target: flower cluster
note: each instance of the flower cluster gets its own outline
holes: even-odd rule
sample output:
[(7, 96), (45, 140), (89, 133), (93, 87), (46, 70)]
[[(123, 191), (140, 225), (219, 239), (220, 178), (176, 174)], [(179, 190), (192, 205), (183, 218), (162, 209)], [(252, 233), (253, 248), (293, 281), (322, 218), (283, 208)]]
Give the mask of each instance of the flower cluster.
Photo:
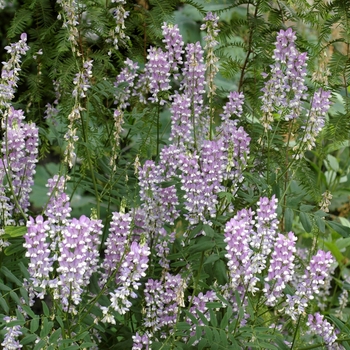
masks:
[[(204, 315), (207, 320), (210, 320), (210, 315), (208, 311), (207, 303), (217, 301), (218, 299), (214, 291), (209, 290), (204, 294), (201, 292), (196, 296), (193, 297), (189, 296), (189, 302), (193, 304), (190, 309), (190, 313), (197, 319), (198, 322), (195, 326), (192, 321), (188, 316), (187, 321), (191, 326), (191, 336), (195, 336), (197, 326), (203, 326), (204, 324), (203, 320), (199, 316), (199, 312)], [(200, 341), (198, 340), (193, 343), (194, 347)]]
[[(19, 349), (23, 347), (22, 345), (17, 338), (23, 334), (21, 331), (21, 326), (19, 325), (14, 325), (16, 326), (9, 327), (5, 326), (6, 333), (4, 341), (1, 344), (4, 350), (14, 350)], [(16, 317), (5, 316), (4, 319), (5, 322), (8, 323), (16, 320)]]
[(71, 169), (76, 158), (75, 149), (75, 144), (79, 138), (77, 134), (76, 122), (81, 119), (81, 112), (83, 108), (79, 99), (86, 98), (86, 91), (90, 88), (89, 81), (92, 77), (92, 60), (88, 60), (83, 63), (83, 70), (76, 74), (75, 78), (73, 79), (73, 83), (75, 87), (72, 94), (75, 98), (75, 103), (68, 117), (69, 122), (68, 129), (64, 137), (67, 142), (66, 148), (64, 152), (65, 157), (65, 161)]
[(132, 350), (149, 350), (151, 345), (152, 345), (152, 341), (147, 333), (141, 335), (137, 332), (136, 334), (132, 336), (133, 342)]
[(29, 205), (29, 195), (32, 189), (34, 182), (33, 177), (35, 173), (35, 167), (37, 162), (38, 150), (38, 129), (34, 123), (24, 123), (25, 117), (22, 110), (16, 110), (10, 106), (6, 117), (7, 123), (2, 144), (2, 159), (0, 159), (1, 168), (5, 171), (7, 181), (6, 190), (10, 193), (10, 197), (15, 205), (15, 212), (27, 212)]
[(319, 313), (315, 313), (314, 315), (310, 314), (308, 316), (308, 320), (307, 325), (309, 328), (309, 333), (318, 335), (322, 338), (325, 344), (330, 349), (332, 344), (336, 341), (337, 337), (334, 328), (328, 321), (324, 319), (324, 316)]
[(103, 313), (103, 322), (108, 322), (115, 323), (115, 321), (111, 314), (112, 310), (120, 314), (124, 314), (129, 310), (132, 305), (128, 297), (136, 298), (138, 296), (135, 292), (141, 284), (139, 281), (141, 278), (147, 276), (145, 272), (148, 267), (148, 257), (151, 253), (148, 245), (142, 242), (140, 243), (133, 241), (130, 246), (128, 251), (125, 255), (119, 268), (116, 275), (116, 281), (117, 287), (114, 291), (109, 293), (111, 304), (107, 307), (102, 306), (101, 309)]
[(144, 320), (144, 325), (152, 335), (156, 330), (161, 330), (166, 328), (171, 334), (176, 323), (180, 306), (184, 306), (183, 295), (185, 286), (186, 286), (184, 281), (180, 275), (172, 275), (168, 273), (164, 277), (164, 282), (157, 280), (150, 279), (146, 282), (144, 291), (146, 304)]
[[(325, 91), (322, 89), (318, 89), (314, 94), (311, 105), (311, 109), (306, 114), (306, 120), (305, 125), (300, 126), (304, 131), (302, 137), (299, 141), (302, 145), (302, 149), (310, 150), (315, 147), (316, 138), (323, 128), (325, 123), (325, 117), (330, 107), (330, 101), (331, 91)], [(294, 149), (298, 150), (300, 146), (297, 144)], [(301, 157), (298, 153), (295, 157)]]
[(218, 28), (218, 23), (219, 17), (211, 12), (209, 12), (204, 19), (205, 23), (201, 26), (201, 30), (206, 30), (207, 34), (204, 38), (206, 44), (204, 49), (207, 50), (206, 55), (207, 79), (208, 83), (207, 85), (209, 90), (208, 92), (208, 96), (211, 97), (215, 94), (216, 87), (214, 84), (214, 78), (219, 69), (218, 69), (217, 65), (218, 59), (214, 53), (214, 47), (219, 44), (216, 38), (220, 30)]
[[(184, 53), (183, 48), (184, 43), (180, 34), (178, 26), (176, 25), (173, 26), (166, 23), (164, 23), (162, 27), (164, 37), (163, 42), (165, 43), (165, 47), (169, 64), (172, 72), (177, 73), (179, 70), (179, 66), (183, 64), (182, 55)], [(173, 77), (177, 78), (176, 73)]]
[[(115, 21), (116, 26), (110, 30), (109, 34), (109, 38), (105, 41), (108, 43), (112, 43), (116, 52), (117, 51), (121, 42), (124, 46), (129, 37), (125, 33), (125, 19), (129, 16), (129, 12), (125, 10), (123, 6), (127, 2), (124, 0), (112, 0), (111, 2), (116, 4), (117, 6), (111, 10)], [(111, 55), (111, 49), (107, 54)]]
[(99, 255), (98, 248), (100, 241), (99, 235), (102, 235), (102, 226), (100, 220), (90, 219), (83, 215), (78, 219), (73, 218), (63, 229), (61, 233), (62, 238), (58, 245), (59, 251), (57, 260), (58, 264), (57, 272), (58, 276), (56, 283), (57, 288), (54, 294), (54, 298), (61, 301), (64, 310), (74, 312), (75, 306), (79, 304), (81, 300), (81, 296), (85, 288), (89, 283), (91, 275), (98, 269), (98, 259)]
[[(273, 57), (275, 62), (271, 67), (270, 79), (265, 84), (262, 90), (264, 93), (262, 97), (262, 111), (264, 112), (262, 122), (265, 130), (270, 129), (273, 121), (273, 114), (275, 110), (286, 120), (291, 120), (299, 117), (303, 109), (302, 104), (302, 99), (306, 98), (307, 87), (305, 83), (307, 54), (298, 52), (295, 44), (296, 36), (292, 29), (288, 28), (287, 30), (281, 30), (277, 36), (276, 46)], [(264, 73), (264, 78), (269, 75)]]
[(294, 320), (304, 312), (310, 300), (314, 299), (314, 296), (318, 294), (320, 288), (324, 283), (325, 278), (328, 276), (333, 260), (331, 253), (319, 250), (316, 255), (311, 258), (310, 263), (301, 277), (299, 283), (297, 284), (295, 294), (292, 296), (287, 294), (287, 300), (285, 308), (285, 312)]
[(72, 44), (72, 51), (75, 52), (78, 47), (79, 32), (77, 27), (79, 24), (78, 18), (79, 20), (78, 10), (79, 2), (76, 0), (57, 0), (57, 3), (61, 5), (62, 9), (57, 18), (59, 19), (63, 19), (63, 23), (62, 27), (68, 29), (69, 35), (68, 39)]
[(12, 56), (10, 58), (7, 62), (3, 62), (0, 84), (0, 111), (4, 108), (9, 108), (10, 104), (9, 102), (14, 98), (15, 90), (19, 77), (21, 59), (21, 55), (25, 55), (29, 48), (27, 44), (27, 33), (22, 33), (19, 41), (10, 45), (5, 47), (6, 52)]
[(85, 98), (86, 96), (86, 92), (90, 87), (89, 81), (92, 77), (92, 68), (93, 60), (88, 60), (83, 63), (83, 70), (76, 74), (75, 78), (73, 79), (73, 83), (75, 87), (72, 93), (72, 96), (76, 97)]

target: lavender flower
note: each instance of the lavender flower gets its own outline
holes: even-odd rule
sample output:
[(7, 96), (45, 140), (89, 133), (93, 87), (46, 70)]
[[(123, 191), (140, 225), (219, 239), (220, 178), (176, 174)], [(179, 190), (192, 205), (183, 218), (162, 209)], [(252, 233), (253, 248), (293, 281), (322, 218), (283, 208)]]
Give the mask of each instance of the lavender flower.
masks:
[(10, 105), (10, 101), (14, 98), (15, 90), (19, 78), (18, 76), (20, 71), (21, 55), (24, 55), (30, 49), (26, 43), (27, 39), (27, 33), (22, 33), (19, 41), (18, 42), (5, 47), (6, 52), (12, 55), (11, 56), (8, 62), (3, 62), (3, 66), (1, 74), (0, 87), (0, 112), (4, 107), (9, 109)]
[(56, 225), (61, 226), (66, 224), (70, 216), (71, 209), (69, 201), (69, 196), (64, 192), (66, 187), (66, 180), (69, 180), (63, 176), (59, 177), (60, 176), (56, 175), (51, 179), (49, 179), (46, 187), (50, 188), (48, 193), (49, 199), (45, 211), (45, 215), (47, 216), (49, 221), (51, 225)]
[(68, 39), (72, 44), (72, 51), (75, 52), (78, 47), (79, 32), (77, 26), (79, 25), (78, 16), (77, 12), (79, 4), (77, 0), (57, 0), (57, 3), (61, 5), (62, 10), (57, 17), (59, 20), (63, 18), (63, 23), (62, 27), (68, 29), (69, 35)]
[(153, 102), (158, 102), (162, 105), (166, 102), (161, 98), (160, 100), (160, 93), (166, 91), (170, 90), (170, 71), (171, 65), (168, 59), (168, 55), (158, 48), (151, 47), (148, 51), (147, 61), (145, 68), (145, 73), (147, 77), (148, 81), (149, 90), (152, 95), (149, 99)]
[(130, 105), (129, 100), (132, 94), (132, 89), (135, 83), (135, 79), (138, 75), (137, 71), (139, 68), (138, 64), (134, 62), (128, 58), (124, 63), (125, 67), (121, 71), (117, 77), (114, 85), (117, 89), (120, 84), (124, 84), (123, 88), (118, 91), (115, 96), (115, 101), (114, 103), (118, 105), (121, 109), (125, 109)]
[(62, 239), (59, 243), (59, 255), (57, 259), (59, 265), (57, 269), (58, 276), (57, 283), (57, 289), (54, 295), (54, 299), (60, 299), (64, 310), (70, 312), (75, 312), (75, 305), (79, 304), (81, 300), (81, 295), (83, 292), (83, 288), (87, 286), (93, 272), (97, 271), (98, 255), (98, 245), (99, 241), (98, 236), (102, 234), (101, 223), (99, 220), (91, 220), (83, 215), (79, 220), (74, 218), (62, 229)]
[[(302, 99), (307, 97), (306, 92), (307, 88), (305, 84), (307, 54), (298, 52), (295, 45), (296, 35), (290, 27), (287, 31), (281, 30), (277, 36), (276, 46), (273, 57), (275, 62), (271, 67), (271, 76), (262, 90), (264, 94), (261, 98), (263, 103), (262, 110), (264, 112), (262, 122), (265, 130), (270, 129), (273, 121), (273, 114), (275, 110), (286, 120), (291, 120), (299, 117), (303, 108), (302, 105)], [(264, 78), (269, 75), (264, 73)]]
[[(165, 47), (167, 54), (168, 61), (170, 65), (171, 71), (176, 73), (179, 69), (179, 66), (183, 64), (182, 55), (184, 52), (183, 48), (184, 44), (182, 37), (179, 30), (178, 25), (169, 25), (165, 22), (162, 27), (162, 30), (164, 38), (162, 41), (165, 43)], [(175, 73), (175, 79), (179, 76)]]
[[(122, 43), (124, 45), (129, 38), (125, 33), (125, 20), (129, 15), (129, 11), (125, 11), (124, 7), (122, 6), (126, 4), (126, 0), (113, 0), (110, 2), (118, 4), (116, 8), (112, 9), (112, 13), (115, 20), (116, 25), (109, 33), (109, 38), (105, 42), (109, 43), (113, 42), (114, 48), (117, 52), (119, 47), (119, 43)], [(111, 51), (109, 51), (108, 54), (111, 55)]]
[(296, 250), (295, 245), (297, 239), (291, 231), (287, 237), (280, 234), (278, 234), (270, 260), (268, 271), (268, 275), (265, 279), (265, 287), (263, 290), (267, 299), (266, 304), (272, 306), (276, 305), (278, 301), (282, 296), (282, 294), (288, 282), (292, 281), (295, 270), (295, 266), (294, 262)]
[(15, 212), (21, 211), (26, 212), (29, 206), (29, 195), (32, 189), (32, 185), (34, 184), (33, 177), (35, 173), (35, 166), (37, 161), (38, 129), (33, 123), (27, 124), (24, 121), (25, 118), (22, 110), (15, 110), (11, 106), (8, 111), (6, 130), (2, 144), (2, 148), (3, 158), (0, 162), (6, 170), (5, 172), (7, 176), (8, 183), (7, 188), (15, 198), (16, 207)]
[[(4, 350), (15, 350), (19, 349), (23, 347), (17, 339), (17, 338), (23, 334), (21, 331), (21, 326), (19, 325), (14, 325), (16, 326), (9, 327), (5, 327), (6, 332), (4, 340), (1, 344)], [(6, 316), (2, 319), (7, 323), (17, 320), (16, 317), (12, 316)]]
[(194, 145), (193, 124), (191, 118), (191, 101), (189, 97), (185, 94), (176, 94), (173, 98), (171, 109), (172, 116), (171, 117), (171, 134), (168, 141), (172, 141), (178, 147), (187, 147), (189, 148)]
[(226, 170), (224, 171), (223, 178), (226, 179), (235, 180), (232, 187), (234, 193), (238, 183), (243, 181), (243, 172), (247, 165), (250, 151), (249, 146), (250, 142), (250, 138), (249, 136), (242, 127), (237, 128), (237, 120), (231, 120), (230, 118), (234, 115), (239, 118), (241, 117), (243, 110), (244, 97), (243, 93), (231, 92), (229, 95), (229, 100), (224, 107), (224, 113), (221, 115), (222, 123), (217, 131), (223, 143), (223, 146), (226, 151)]
[(118, 271), (116, 277), (116, 283), (118, 286), (113, 292), (109, 293), (111, 303), (109, 307), (101, 307), (104, 316), (101, 322), (109, 322), (113, 323), (115, 322), (111, 315), (112, 310), (121, 314), (125, 314), (130, 308), (132, 304), (129, 299), (129, 297), (135, 298), (138, 296), (135, 292), (140, 286), (139, 278), (147, 276), (145, 272), (148, 267), (148, 257), (150, 254), (150, 249), (146, 244), (133, 241), (130, 247), (130, 251), (126, 254)]
[(179, 306), (184, 306), (183, 295), (185, 286), (185, 282), (180, 275), (173, 275), (166, 273), (164, 277), (164, 282), (156, 280), (150, 279), (146, 282), (144, 291), (145, 297), (146, 307), (144, 321), (144, 326), (148, 328), (151, 334), (158, 330), (160, 330), (164, 327), (167, 327), (167, 333), (172, 333), (177, 320), (179, 310)]
[(316, 255), (311, 258), (310, 263), (301, 279), (296, 288), (295, 294), (293, 296), (287, 295), (287, 300), (285, 310), (286, 314), (290, 315), (293, 320), (296, 320), (298, 316), (304, 312), (310, 300), (314, 299), (314, 296), (318, 294), (321, 287), (324, 283), (325, 278), (330, 274), (330, 268), (333, 261), (332, 256), (330, 252), (326, 252), (319, 250)]
[(330, 101), (331, 91), (325, 91), (322, 89), (318, 89), (314, 94), (311, 105), (311, 109), (307, 112), (306, 117), (306, 124), (300, 127), (304, 130), (301, 139), (298, 140), (298, 144), (294, 148), (297, 152), (300, 148), (300, 151), (295, 156), (297, 159), (301, 157), (304, 149), (310, 150), (315, 147), (316, 136), (317, 137), (323, 128), (325, 123), (325, 117), (330, 106)]
[(337, 338), (336, 333), (333, 326), (326, 320), (325, 320), (323, 315), (322, 315), (317, 312), (314, 315), (310, 314), (308, 316), (308, 321), (306, 324), (309, 328), (309, 333), (318, 335), (322, 338), (325, 344), (326, 346), (327, 344), (328, 349), (332, 349), (334, 348), (330, 346), (336, 341)]
[(192, 44), (188, 44), (185, 49), (186, 53), (186, 59), (182, 73), (184, 77), (180, 88), (183, 92), (186, 95), (190, 98), (192, 109), (191, 117), (195, 134), (194, 136), (197, 144), (200, 144), (208, 131), (207, 117), (203, 115), (203, 95), (205, 92), (205, 73), (206, 69), (203, 57), (203, 51), (199, 42)]
[(75, 97), (85, 98), (86, 96), (86, 91), (91, 87), (89, 81), (92, 77), (92, 68), (93, 60), (88, 60), (83, 63), (83, 70), (76, 74), (74, 80), (73, 78), (73, 83), (75, 87), (72, 93), (72, 96)]
[(26, 255), (30, 260), (28, 266), (28, 271), (31, 277), (30, 280), (30, 284), (35, 288), (39, 288), (41, 289), (40, 293), (35, 293), (37, 297), (44, 298), (46, 287), (50, 285), (50, 274), (53, 270), (53, 258), (49, 255), (51, 255), (50, 245), (48, 240), (49, 222), (44, 220), (42, 216), (37, 216), (34, 220), (31, 216), (27, 223), (27, 231), (24, 236), (25, 242), (23, 245), (27, 250)]
[[(192, 306), (190, 309), (190, 313), (197, 318), (199, 324), (195, 325), (194, 325), (191, 319), (187, 317), (187, 321), (191, 326), (191, 336), (194, 336), (196, 333), (196, 326), (204, 326), (204, 322), (202, 320), (199, 316), (198, 311), (201, 312), (208, 321), (210, 320), (210, 314), (208, 311), (207, 303), (217, 301), (218, 299), (215, 292), (210, 290), (203, 294), (202, 292), (192, 298), (193, 297), (189, 296), (189, 301), (191, 302), (192, 300)], [(198, 340), (191, 345), (195, 346), (201, 340)]]
[(239, 118), (241, 117), (243, 110), (244, 96), (242, 92), (238, 93), (239, 92), (230, 92), (229, 97), (228, 95), (229, 100), (223, 108), (224, 112), (220, 115), (223, 123), (224, 123), (228, 120), (234, 115), (235, 115)]
[(105, 258), (102, 264), (102, 268), (104, 269), (100, 282), (101, 287), (105, 284), (114, 271), (114, 270), (121, 262), (125, 257), (126, 252), (125, 247), (127, 246), (130, 239), (130, 233), (132, 218), (129, 213), (122, 213), (114, 212), (112, 218), (109, 229), (110, 233), (106, 241)]
[(208, 83), (207, 84), (209, 90), (208, 93), (208, 97), (211, 98), (215, 93), (216, 87), (214, 83), (214, 79), (215, 75), (219, 70), (217, 66), (218, 59), (215, 55), (214, 51), (214, 47), (219, 44), (216, 38), (220, 30), (218, 28), (218, 23), (219, 17), (211, 12), (210, 11), (204, 19), (205, 23), (199, 28), (202, 30), (206, 30), (207, 34), (204, 38), (206, 44), (204, 49), (207, 50), (206, 55), (206, 59), (207, 79)]
[(255, 285), (257, 280), (253, 273), (251, 265), (251, 259), (253, 252), (249, 245), (251, 236), (255, 234), (253, 231), (253, 212), (250, 210), (243, 209), (236, 214), (230, 221), (226, 223), (225, 230), (225, 237), (224, 242), (227, 244), (226, 247), (227, 254), (224, 255), (228, 260), (227, 266), (229, 271), (230, 283), (231, 288), (236, 289), (241, 284), (248, 287), (247, 289), (255, 293)]
[(133, 336), (132, 337), (133, 341), (133, 345), (132, 350), (149, 350), (151, 345), (152, 345), (152, 341), (150, 338), (149, 334), (145, 333), (143, 335), (139, 335), (138, 331), (137, 333)]

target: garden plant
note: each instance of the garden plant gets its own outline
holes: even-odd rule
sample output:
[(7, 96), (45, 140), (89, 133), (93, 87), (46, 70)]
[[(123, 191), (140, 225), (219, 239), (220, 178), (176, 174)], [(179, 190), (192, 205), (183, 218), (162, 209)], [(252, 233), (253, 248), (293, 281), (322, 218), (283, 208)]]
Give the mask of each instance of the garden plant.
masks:
[(0, 102), (1, 133), (0, 182), (0, 341), (4, 349), (350, 349), (350, 310), (348, 306), (350, 243), (350, 3), (346, 0), (287, 1), (238, 0), (0, 0), (1, 55)]

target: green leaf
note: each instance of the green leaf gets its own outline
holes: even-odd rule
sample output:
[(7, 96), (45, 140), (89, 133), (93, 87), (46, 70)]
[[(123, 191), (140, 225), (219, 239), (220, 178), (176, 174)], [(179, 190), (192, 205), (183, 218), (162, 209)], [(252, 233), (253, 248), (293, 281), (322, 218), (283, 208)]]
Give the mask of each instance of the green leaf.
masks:
[(40, 318), (38, 317), (33, 318), (30, 322), (30, 331), (33, 333), (35, 333), (39, 327)]
[(45, 344), (46, 344), (45, 340), (40, 340), (35, 346), (33, 350), (40, 350), (45, 348)]
[(212, 227), (207, 224), (204, 224), (203, 227), (203, 229), (206, 234), (206, 236), (210, 237), (214, 237), (215, 233), (215, 232)]
[(49, 341), (51, 343), (56, 344), (61, 335), (61, 328), (59, 328), (53, 332), (50, 336)]
[(300, 207), (300, 211), (303, 212), (308, 212), (312, 211), (315, 207), (316, 206), (310, 205), (301, 204)]
[(332, 221), (326, 221), (327, 226), (328, 226), (333, 229), (333, 230), (339, 234), (344, 237), (349, 237), (350, 235), (350, 228), (342, 225), (336, 222)]
[(207, 257), (204, 263), (204, 265), (212, 263), (218, 260), (219, 258), (220, 257), (216, 254), (212, 254), (208, 257)]
[(209, 237), (200, 237), (203, 238), (208, 238), (207, 240), (202, 239), (192, 246), (189, 247), (189, 252), (191, 255), (199, 252), (203, 252), (212, 249), (215, 245), (216, 244), (212, 241), (211, 240), (209, 241)]
[(348, 248), (346, 247), (350, 246), (350, 237), (346, 238), (342, 238), (337, 240), (335, 244), (340, 249)]
[(42, 328), (40, 332), (40, 338), (42, 338), (42, 339), (48, 336), (51, 331), (53, 327), (53, 322), (50, 321), (49, 322), (47, 317), (43, 317), (43, 322)]
[(35, 319), (37, 316), (31, 309), (29, 306), (22, 304), (21, 306), (22, 308), (25, 312), (26, 313), (33, 319)]
[(11, 291), (12, 289), (4, 284), (0, 282), (0, 290), (7, 291)]
[(9, 293), (11, 298), (12, 298), (13, 302), (14, 300), (17, 305), (21, 305), (21, 302), (18, 296), (14, 291), (10, 291)]
[(9, 280), (14, 283), (19, 287), (23, 286), (22, 285), (22, 283), (7, 267), (3, 266), (2, 266), (0, 270), (7, 278)]
[(10, 236), (12, 238), (19, 237), (23, 237), (23, 236), (27, 231), (27, 227), (25, 226), (5, 226), (5, 234)]
[(325, 222), (324, 218), (323, 218), (316, 216), (315, 217), (316, 224), (318, 228), (321, 231), (319, 232), (325, 233)]
[(27, 345), (31, 343), (34, 343), (36, 341), (37, 337), (38, 336), (34, 334), (31, 334), (27, 335), (22, 339), (20, 343), (23, 345)]
[(286, 208), (285, 213), (284, 220), (285, 218), (285, 229), (287, 232), (292, 231), (292, 227), (294, 214), (293, 210), (290, 208)]
[(226, 284), (228, 280), (227, 273), (227, 268), (226, 264), (222, 259), (215, 261), (213, 268), (214, 276), (217, 280), (220, 285), (224, 285)]
[(17, 243), (12, 243), (11, 245), (6, 247), (4, 250), (4, 252), (6, 256), (10, 256), (16, 254), (20, 252), (24, 252), (25, 248), (23, 246), (23, 242), (15, 242)]
[(0, 295), (0, 305), (6, 314), (10, 313), (9, 312), (9, 307), (6, 302), (4, 298)]
[(310, 233), (312, 229), (312, 223), (309, 214), (302, 212), (300, 212), (299, 217), (302, 225), (306, 232)]
[(50, 315), (50, 312), (48, 307), (46, 303), (44, 302), (46, 301), (42, 301), (42, 306), (44, 315), (47, 317), (51, 316)]
[(213, 327), (217, 327), (217, 320), (216, 315), (213, 309), (211, 308), (209, 309), (210, 317), (210, 321), (213, 326)]

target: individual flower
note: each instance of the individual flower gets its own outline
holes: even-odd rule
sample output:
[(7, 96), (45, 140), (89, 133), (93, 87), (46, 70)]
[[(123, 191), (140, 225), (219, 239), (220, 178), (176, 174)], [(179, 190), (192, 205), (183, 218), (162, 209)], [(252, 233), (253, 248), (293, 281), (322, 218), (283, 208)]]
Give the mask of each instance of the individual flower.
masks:
[(58, 18), (59, 20), (63, 19), (63, 23), (62, 27), (68, 29), (69, 34), (68, 39), (72, 44), (72, 51), (75, 52), (79, 46), (78, 44), (79, 38), (79, 30), (78, 32), (79, 18), (78, 10), (79, 2), (76, 0), (57, 0), (57, 3), (61, 5), (62, 10), (59, 13)]
[(328, 211), (329, 213), (329, 207), (331, 203), (332, 197), (333, 197), (329, 190), (326, 190), (322, 195), (322, 199), (318, 205), (319, 205), (320, 209), (321, 210), (327, 213)]
[(223, 123), (232, 118), (232, 116), (236, 116), (236, 117), (240, 118), (243, 112), (244, 96), (243, 92), (237, 93), (239, 92), (230, 92), (228, 96), (228, 101), (223, 108), (224, 112), (220, 115)]
[(70, 215), (71, 209), (69, 200), (69, 196), (65, 193), (67, 177), (55, 175), (53, 178), (49, 179), (46, 187), (50, 188), (48, 192), (49, 199), (45, 209), (45, 214), (48, 218), (51, 225), (56, 226), (54, 225), (60, 226), (64, 225), (68, 222)]
[(90, 81), (92, 77), (92, 68), (93, 60), (88, 60), (83, 63), (83, 69), (75, 75), (75, 78), (73, 79), (73, 83), (75, 87), (72, 93), (72, 96), (75, 97), (85, 98), (87, 90), (91, 87), (90, 85)]
[(104, 271), (102, 275), (100, 283), (101, 287), (105, 284), (114, 271), (121, 263), (125, 257), (126, 251), (125, 247), (127, 246), (130, 239), (130, 235), (132, 218), (129, 213), (125, 213), (113, 212), (108, 236), (105, 244), (106, 248), (104, 252), (105, 257), (102, 263), (102, 267)]
[(203, 98), (205, 91), (205, 77), (206, 67), (204, 63), (203, 52), (202, 48), (199, 42), (192, 44), (188, 44), (185, 49), (185, 59), (184, 66), (182, 70), (183, 79), (180, 88), (184, 95), (187, 95), (191, 102), (190, 102), (192, 110), (191, 115), (191, 119), (193, 126), (195, 144), (201, 144), (202, 140), (204, 140), (208, 130), (207, 115), (205, 115), (203, 104)]

